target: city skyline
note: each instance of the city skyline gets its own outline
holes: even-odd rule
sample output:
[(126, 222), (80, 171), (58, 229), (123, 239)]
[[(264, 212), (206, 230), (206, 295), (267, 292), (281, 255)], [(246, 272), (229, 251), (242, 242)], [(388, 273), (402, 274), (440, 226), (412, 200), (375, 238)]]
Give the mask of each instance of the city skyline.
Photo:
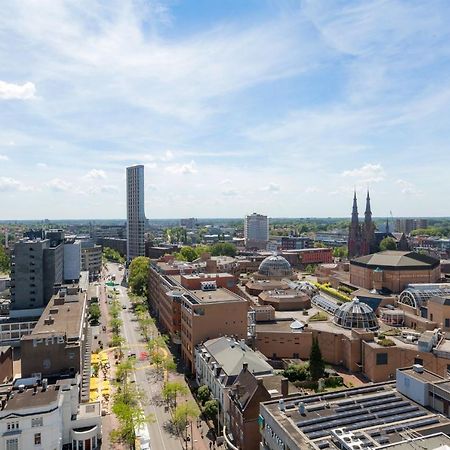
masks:
[(8, 2), (0, 19), (0, 124), (0, 219), (111, 219), (126, 217), (125, 167), (135, 164), (145, 165), (146, 216), (150, 219), (185, 217), (242, 217), (255, 211), (273, 217), (349, 217), (354, 187), (361, 201), (370, 186), (374, 216), (442, 217), (449, 216), (442, 200), (450, 194), (450, 186), (435, 180), (446, 180), (450, 154), (447, 118), (450, 111), (449, 9), (445, 2), (435, 2), (432, 9), (426, 2), (344, 2), (242, 2), (235, 0), (223, 5), (205, 1), (195, 2), (110, 2), (105, 6), (100, 3)]

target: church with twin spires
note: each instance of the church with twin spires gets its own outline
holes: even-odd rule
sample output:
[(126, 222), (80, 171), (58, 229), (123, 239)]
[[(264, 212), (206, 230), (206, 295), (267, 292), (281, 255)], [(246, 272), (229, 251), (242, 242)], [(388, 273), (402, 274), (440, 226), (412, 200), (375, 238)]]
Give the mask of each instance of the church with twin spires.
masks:
[(358, 215), (358, 210), (356, 192), (355, 190), (354, 194), (351, 221), (349, 228), (348, 245), (348, 255), (349, 259), (370, 254), (376, 251), (375, 226), (372, 220), (372, 216), (369, 191), (367, 191), (366, 206), (364, 217), (364, 221), (360, 223)]

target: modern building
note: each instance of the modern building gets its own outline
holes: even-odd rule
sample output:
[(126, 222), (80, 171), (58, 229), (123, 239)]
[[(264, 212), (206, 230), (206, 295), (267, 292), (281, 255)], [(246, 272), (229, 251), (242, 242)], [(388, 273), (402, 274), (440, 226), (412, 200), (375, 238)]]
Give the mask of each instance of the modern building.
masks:
[(51, 231), (46, 234), (47, 238), (42, 240), (40, 239), (33, 240), (27, 239), (22, 239), (15, 244), (12, 261), (11, 278), (11, 309), (16, 310), (37, 309), (45, 307), (52, 295), (54, 285), (63, 283), (64, 273), (64, 235), (62, 231)]
[(66, 375), (72, 377), (78, 374), (83, 374), (86, 353), (90, 347), (90, 336), (87, 319), (87, 294), (77, 286), (61, 286), (50, 301), (30, 334), (22, 336), (21, 347), (22, 376), (28, 377), (40, 374), (45, 377)]
[(269, 222), (268, 217), (257, 213), (255, 213), (246, 216), (244, 222), (244, 232), (245, 244), (247, 248), (256, 249), (265, 249), (267, 244), (269, 240)]
[(390, 251), (390, 250), (385, 251), (360, 257), (350, 261), (350, 284), (367, 289), (379, 291), (384, 290), (393, 293), (400, 293), (408, 284), (415, 283), (436, 283), (441, 277), (439, 260), (431, 257), (414, 252)]
[(102, 268), (102, 245), (94, 245), (89, 247), (83, 248), (81, 254), (81, 264), (83, 272), (88, 270), (90, 279), (96, 279), (101, 272)]
[(309, 248), (313, 247), (313, 241), (310, 237), (298, 236), (282, 236), (281, 239), (281, 250), (295, 250)]
[(267, 401), (261, 404), (260, 409), (259, 425), (261, 433), (261, 450), (278, 450), (283, 449), (302, 450), (307, 448), (337, 450), (376, 449), (405, 450), (446, 448), (450, 443), (448, 435), (450, 428), (447, 405), (450, 393), (448, 381), (424, 371), (419, 365), (414, 368), (397, 371), (397, 385), (393, 382), (365, 386), (329, 393), (322, 393), (304, 396), (300, 395), (284, 399)]
[(144, 238), (145, 218), (144, 191), (144, 165), (137, 165), (135, 166), (127, 167), (126, 172), (127, 209), (127, 260), (129, 261), (136, 257), (145, 255), (145, 242)]
[(306, 268), (309, 265), (316, 265), (326, 263), (332, 263), (333, 259), (332, 248), (325, 247), (323, 248), (309, 248), (293, 250), (287, 250), (282, 252), (282, 256), (289, 261), (293, 268), (294, 267), (302, 269)]
[(164, 262), (152, 263), (149, 273), (149, 303), (163, 329), (169, 334), (173, 343), (180, 345), (181, 359), (185, 366), (187, 371), (195, 372), (195, 347), (205, 341), (222, 336), (233, 336), (237, 339), (245, 339), (247, 335), (247, 321), (248, 303), (244, 298), (236, 293), (236, 279), (233, 275), (224, 273), (199, 273), (193, 274), (194, 268), (190, 263), (170, 264)]
[(123, 238), (109, 237), (105, 237), (100, 240), (100, 245), (104, 248), (110, 248), (117, 251), (121, 256), (125, 257), (127, 253), (127, 240)]
[(126, 226), (120, 225), (104, 225), (100, 226), (97, 226), (91, 230), (91, 236), (93, 239), (95, 244), (101, 245), (102, 238), (113, 238), (126, 239)]
[(217, 399), (220, 406), (222, 420), (228, 427), (230, 423), (229, 414), (229, 399), (228, 394), (233, 384), (242, 370), (244, 368), (256, 376), (261, 376), (273, 374), (273, 369), (262, 354), (254, 351), (245, 344), (245, 339), (237, 340), (232, 337), (227, 337), (224, 336), (206, 341), (202, 344), (198, 345), (195, 350), (195, 367), (196, 381), (199, 386), (204, 385), (208, 386), (212, 396)]
[(64, 239), (64, 282), (78, 282), (82, 268), (81, 267), (81, 241), (73, 237)]
[(428, 227), (428, 219), (400, 218), (396, 219), (395, 226), (395, 231), (403, 233), (408, 236), (414, 230), (419, 229), (423, 229)]
[(80, 403), (80, 381), (79, 377), (52, 380), (35, 377), (16, 379), (13, 384), (0, 386), (1, 403), (0, 416), (0, 448), (8, 450), (21, 450), (38, 449), (59, 450), (63, 449), (82, 450), (99, 450), (100, 446), (102, 433), (101, 422), (101, 402)]

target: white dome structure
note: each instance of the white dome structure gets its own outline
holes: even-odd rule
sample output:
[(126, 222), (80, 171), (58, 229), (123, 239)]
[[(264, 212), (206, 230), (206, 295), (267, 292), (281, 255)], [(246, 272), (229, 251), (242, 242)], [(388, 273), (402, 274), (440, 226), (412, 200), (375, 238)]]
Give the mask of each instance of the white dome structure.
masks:
[(343, 304), (335, 310), (334, 321), (335, 323), (340, 326), (347, 329), (360, 329), (377, 330), (379, 327), (377, 318), (374, 312), (370, 306), (359, 301), (360, 300), (356, 297), (351, 301)]
[(292, 269), (290, 264), (285, 258), (280, 255), (271, 255), (263, 260), (260, 265), (258, 270), (258, 274), (262, 277), (271, 278), (275, 278), (292, 277)]

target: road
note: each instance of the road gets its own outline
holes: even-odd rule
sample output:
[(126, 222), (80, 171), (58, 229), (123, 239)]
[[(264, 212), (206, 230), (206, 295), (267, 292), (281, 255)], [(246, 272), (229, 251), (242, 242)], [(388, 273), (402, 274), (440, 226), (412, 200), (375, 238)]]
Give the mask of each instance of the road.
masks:
[[(147, 398), (143, 406), (146, 414), (151, 414), (155, 418), (154, 422), (147, 425), (150, 437), (151, 445), (151, 450), (183, 450), (179, 437), (171, 434), (166, 428), (170, 421), (170, 413), (165, 411), (165, 407), (160, 400), (160, 394), (162, 386), (162, 381), (156, 380), (154, 369), (150, 368), (148, 361), (139, 361), (140, 352), (146, 351), (144, 343), (140, 335), (137, 321), (131, 309), (131, 303), (125, 287), (120, 285), (115, 287), (118, 289), (118, 299), (121, 305), (123, 305), (127, 308), (121, 310), (121, 318), (123, 322), (122, 333), (126, 342), (124, 345), (137, 355), (138, 360), (134, 374), (134, 378), (137, 386), (145, 392)], [(108, 273), (116, 275), (116, 282), (120, 283), (123, 276), (123, 271), (118, 270), (119, 264), (108, 263)], [(155, 327), (154, 334), (156, 335), (157, 331)]]

